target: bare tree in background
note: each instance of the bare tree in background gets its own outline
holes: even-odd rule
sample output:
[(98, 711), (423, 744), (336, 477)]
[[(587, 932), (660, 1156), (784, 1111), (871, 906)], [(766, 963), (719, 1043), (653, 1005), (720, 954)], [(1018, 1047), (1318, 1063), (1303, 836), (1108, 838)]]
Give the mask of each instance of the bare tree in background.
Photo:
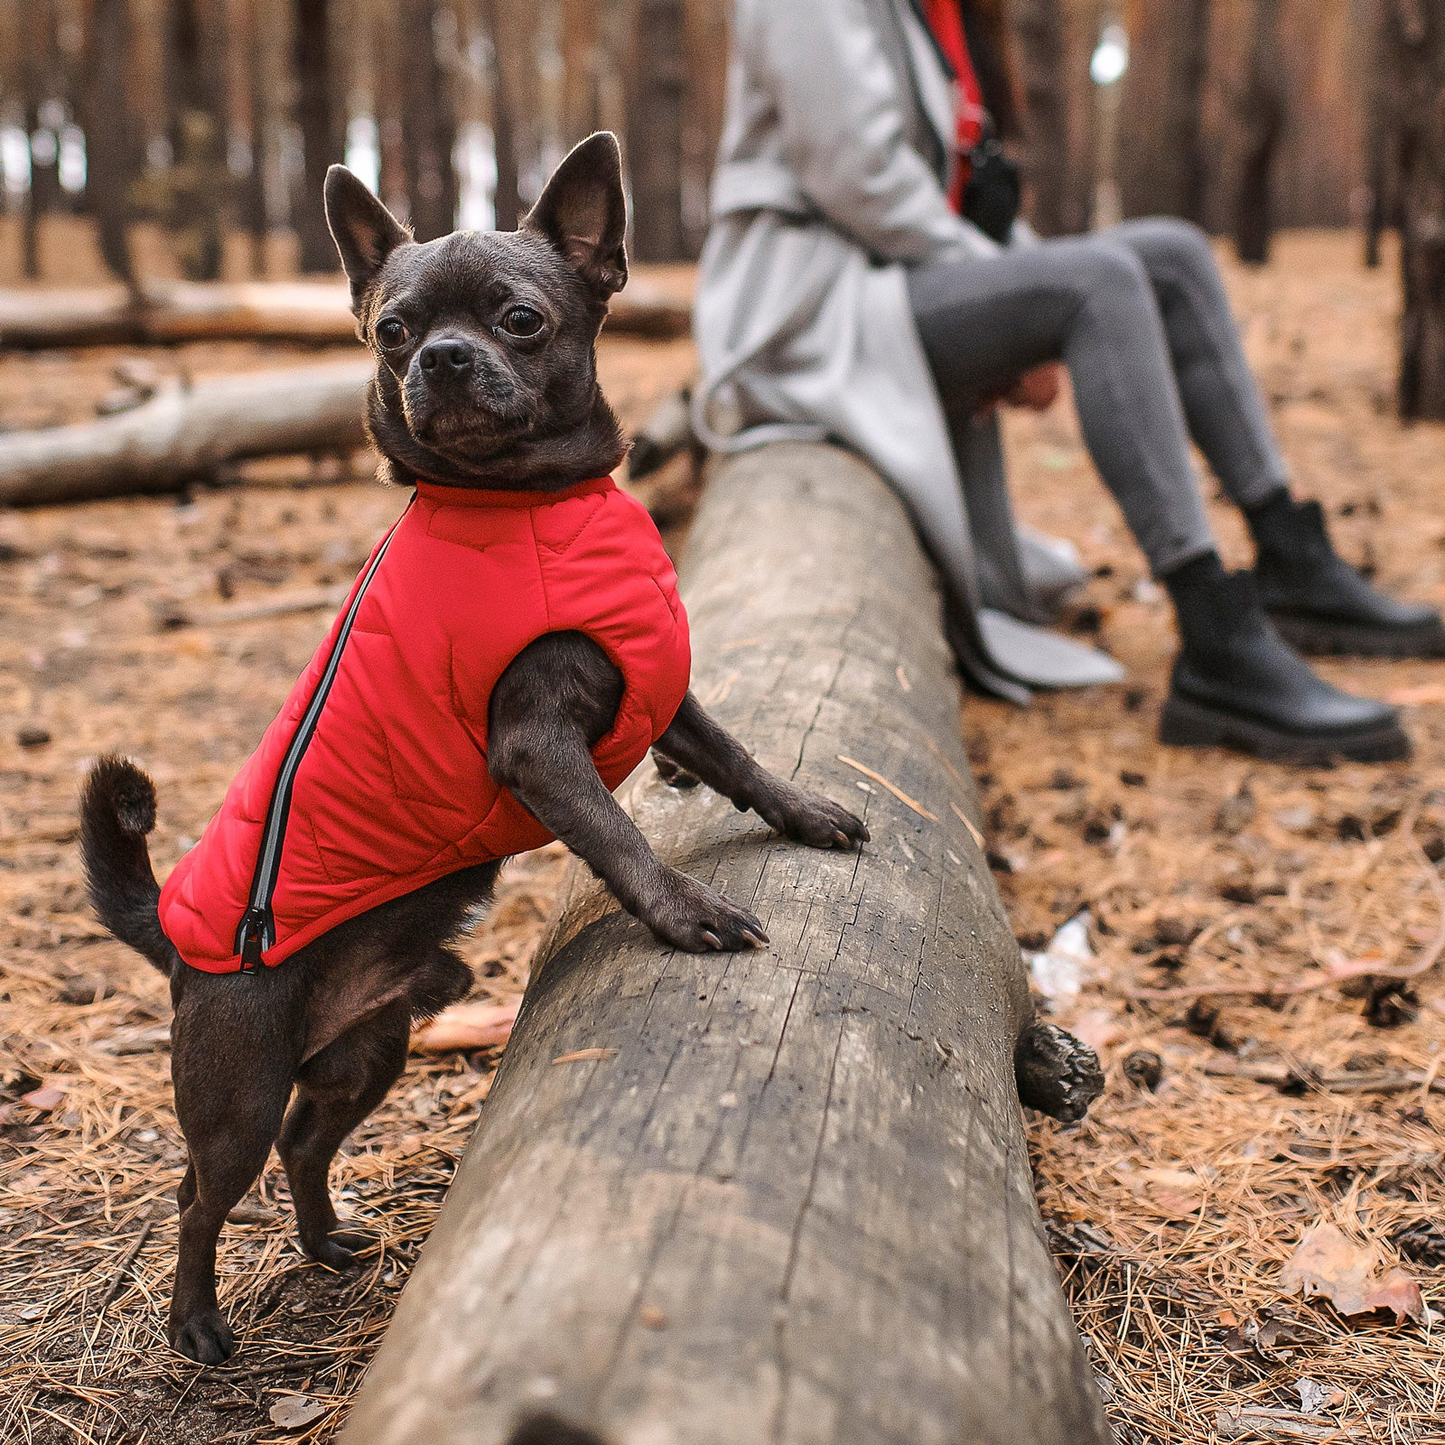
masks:
[(1240, 106), (1241, 148), (1233, 232), (1238, 258), (1247, 264), (1263, 264), (1268, 261), (1273, 229), (1271, 186), (1274, 163), (1287, 116), (1284, 56), (1280, 45), (1279, 20), (1280, 0), (1256, 0), (1247, 78)]
[(131, 212), (129, 192), (137, 170), (137, 135), (127, 102), (127, 57), (130, 47), (130, 17), (128, 0), (94, 0), (86, 56), (82, 98), (82, 121), (86, 136), (87, 158), (86, 199), (96, 225), (99, 248), (106, 265), (114, 275), (134, 291), (138, 286), (128, 234)]
[(1401, 415), (1408, 419), (1445, 419), (1445, 0), (1390, 0), (1383, 35), (1383, 57), (1395, 86), (1394, 148), (1398, 179), (1404, 302), (1399, 393)]
[(1200, 224), (1203, 220), (1207, 167), (1202, 125), (1204, 89), (1208, 68), (1210, 21), (1213, 0), (1178, 0), (1178, 13), (1171, 59), (1173, 94), (1166, 111), (1162, 137), (1164, 149), (1174, 155), (1178, 205), (1177, 214)]
[(24, 97), (24, 122), (30, 141), (30, 181), (23, 214), (23, 264), (26, 277), (40, 277), (39, 228), (41, 217), (57, 209), (61, 194), (58, 177), (58, 134), (48, 110), (65, 91), (60, 82), (60, 58), (53, 0), (27, 0), (20, 6), (22, 67), (21, 75)]
[(1203, 131), (1204, 90), (1208, 69), (1212, 0), (1132, 0), (1126, 15), (1133, 43), (1122, 118), (1121, 188), (1124, 210), (1127, 215), (1170, 214), (1199, 222), (1203, 220), (1207, 170)]
[(494, 203), (496, 229), (506, 231), (515, 230), (522, 216), (518, 154), (519, 150), (515, 111), (514, 61), (515, 53), (510, 7), (504, 15), (503, 0), (481, 0), (482, 21), (489, 41), (489, 71), (492, 126), (497, 170), (497, 179)]
[(1066, 87), (1064, 18), (1059, 0), (1016, 0), (1011, 12), (1021, 65), (1027, 150), (1026, 172), (1032, 195), (1031, 223), (1044, 235), (1058, 235), (1067, 229), (1065, 216), (1069, 186), (1068, 92)]
[(449, 233), (454, 227), (459, 192), (452, 158), (456, 142), (456, 124), (449, 77), (441, 65), (438, 50), (438, 25), (453, 18), (453, 12), (436, 0), (399, 0), (398, 11), (401, 49), (396, 61), (400, 70), (401, 130), (402, 153), (406, 176), (410, 224), (418, 241), (428, 241)]
[(331, 272), (337, 268), (337, 254), (326, 224), (323, 203), (323, 188), (327, 166), (344, 158), (345, 140), (342, 111), (336, 96), (336, 68), (332, 51), (331, 27), (334, 20), (331, 0), (295, 0), (293, 14), (294, 61), (296, 82), (296, 117), (302, 140), (302, 189), (294, 208), (293, 222), (300, 244), (300, 269), (307, 273)]
[(634, 252), (641, 261), (674, 261), (687, 256), (682, 204), (685, 5), (682, 0), (638, 0), (636, 17), (635, 66), (628, 127), (629, 161), (634, 203)]
[(165, 80), (171, 164), (147, 189), (151, 210), (167, 226), (172, 246), (186, 277), (195, 280), (219, 279), (232, 190), (226, 152), (225, 70), (222, 61), (228, 36), (226, 9), (220, 0), (169, 0), (165, 41)]

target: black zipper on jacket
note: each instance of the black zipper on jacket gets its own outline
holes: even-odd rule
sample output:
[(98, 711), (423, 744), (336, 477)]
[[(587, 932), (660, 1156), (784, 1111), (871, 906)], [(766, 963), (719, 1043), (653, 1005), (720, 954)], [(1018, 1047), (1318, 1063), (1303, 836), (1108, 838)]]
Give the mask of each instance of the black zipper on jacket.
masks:
[(344, 615), (333, 649), (281, 762), (269, 803), (247, 906), (238, 928), (235, 947), (241, 958), (241, 973), (253, 973), (262, 965), (262, 953), (276, 942), (272, 903), (278, 877), (296, 774), (317, 728), (361, 602), (390, 545), (396, 530), (394, 526), (368, 565)]

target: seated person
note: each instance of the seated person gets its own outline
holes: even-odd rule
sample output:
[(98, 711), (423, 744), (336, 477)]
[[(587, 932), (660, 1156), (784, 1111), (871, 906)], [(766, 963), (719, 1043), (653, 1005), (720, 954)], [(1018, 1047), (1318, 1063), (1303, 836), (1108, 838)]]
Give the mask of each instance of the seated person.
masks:
[[(1117, 677), (1065, 641), (1026, 624), (1042, 619), (1008, 509), (993, 400), (1047, 406), (1057, 385), (1050, 366), (1067, 366), (1088, 451), (1173, 604), (1182, 643), (1160, 727), (1165, 743), (1236, 746), (1268, 757), (1392, 759), (1410, 750), (1394, 708), (1344, 692), (1318, 677), (1280, 634), (1312, 650), (1398, 656), (1445, 656), (1440, 614), (1386, 597), (1333, 551), (1318, 503), (1297, 501), (1236, 330), (1207, 239), (1194, 226), (1168, 219), (1133, 221), (1089, 236), (1041, 241), (1003, 205), (990, 133), (1017, 127), (998, 0), (736, 0), (726, 122), (713, 190), (714, 221), (701, 263), (695, 327), (704, 372), (693, 410), (699, 435), (726, 451), (777, 438), (835, 438), (866, 455), (897, 488), (942, 571), (950, 601), (950, 634), (964, 671), (989, 691), (1026, 700), (1028, 687)], [(1221, 564), (1190, 457), (1191, 437), (1246, 518), (1258, 552), (1254, 572), (1230, 575)]]

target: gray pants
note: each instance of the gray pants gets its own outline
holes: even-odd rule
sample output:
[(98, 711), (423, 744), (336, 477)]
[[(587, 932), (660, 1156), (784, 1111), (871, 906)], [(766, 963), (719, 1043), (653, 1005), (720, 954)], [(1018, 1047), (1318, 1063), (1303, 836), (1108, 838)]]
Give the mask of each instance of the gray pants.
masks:
[(1286, 468), (1270, 429), (1262, 399), (1248, 367), (1209, 244), (1199, 228), (1173, 219), (1131, 221), (1097, 234), (1007, 250), (995, 258), (914, 269), (908, 280), (915, 318), (945, 409), (959, 421), (1024, 370), (1059, 359), (1068, 366), (1086, 445), (1157, 576), (1215, 547), (1187, 444), (1192, 436), (1230, 497), (1241, 506), (1252, 506), (1288, 482)]

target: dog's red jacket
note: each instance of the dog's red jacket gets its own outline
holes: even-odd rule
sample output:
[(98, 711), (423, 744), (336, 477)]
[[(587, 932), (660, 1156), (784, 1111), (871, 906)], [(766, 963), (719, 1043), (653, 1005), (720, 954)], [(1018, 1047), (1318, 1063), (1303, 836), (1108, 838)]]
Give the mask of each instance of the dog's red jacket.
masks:
[[(195, 848), (181, 859), (161, 892), (161, 927), (188, 965), (214, 973), (242, 968), (240, 929), (252, 900), (276, 785), (291, 756), (292, 790), (281, 836), (262, 961), (272, 966), (344, 920), (461, 868), (541, 846), (553, 837), (487, 770), (487, 730), (490, 693), (506, 667), (530, 643), (548, 632), (580, 631), (598, 643), (623, 674), (625, 688), (614, 727), (592, 752), (606, 786), (618, 786), (670, 724), (688, 689), (690, 666), (688, 627), (673, 568), (645, 509), (604, 477), (552, 494), (464, 490), (421, 484), (410, 508), (377, 548), (341, 613)], [(324, 701), (305, 743), (307, 716), (320, 686)]]

